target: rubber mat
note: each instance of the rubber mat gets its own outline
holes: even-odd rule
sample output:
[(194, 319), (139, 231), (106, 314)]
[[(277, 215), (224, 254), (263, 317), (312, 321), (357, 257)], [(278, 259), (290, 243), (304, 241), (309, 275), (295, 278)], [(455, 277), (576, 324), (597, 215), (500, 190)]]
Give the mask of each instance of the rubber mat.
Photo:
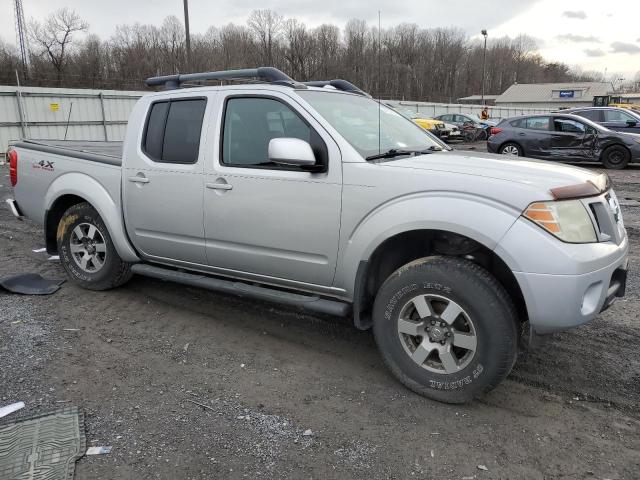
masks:
[(0, 480), (70, 480), (74, 477), (75, 462), (84, 455), (86, 448), (84, 414), (76, 407), (72, 407), (30, 417), (24, 417), (11, 423), (0, 423)]
[(8, 277), (0, 278), (0, 286), (10, 292), (15, 293), (31, 295), (46, 295), (51, 294), (57, 291), (65, 280), (49, 280), (42, 277), (41, 275), (33, 273), (29, 273)]

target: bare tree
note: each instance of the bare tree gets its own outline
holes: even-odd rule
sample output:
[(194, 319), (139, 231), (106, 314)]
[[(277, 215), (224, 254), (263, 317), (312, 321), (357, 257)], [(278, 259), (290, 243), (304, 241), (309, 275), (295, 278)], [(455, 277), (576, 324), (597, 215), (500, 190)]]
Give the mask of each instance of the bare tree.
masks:
[(60, 85), (67, 58), (68, 50), (73, 38), (74, 34), (78, 32), (83, 32), (88, 30), (88, 24), (77, 15), (74, 11), (67, 8), (63, 8), (52, 13), (43, 23), (33, 20), (30, 22), (29, 33), (32, 42), (39, 47), (40, 54), (47, 57), (56, 71), (57, 77), (57, 85)]
[(263, 58), (267, 65), (271, 66), (274, 65), (274, 51), (283, 26), (283, 17), (275, 12), (268, 10), (253, 10), (250, 14), (247, 23), (250, 29), (257, 39), (263, 54)]

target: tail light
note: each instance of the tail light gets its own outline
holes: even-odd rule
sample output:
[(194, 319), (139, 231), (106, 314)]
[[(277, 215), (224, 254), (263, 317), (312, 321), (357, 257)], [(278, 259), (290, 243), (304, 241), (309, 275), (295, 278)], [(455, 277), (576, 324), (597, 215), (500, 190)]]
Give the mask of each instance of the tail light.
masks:
[(18, 176), (17, 166), (18, 160), (18, 155), (16, 150), (10, 150), (8, 153), (9, 166), (9, 170), (10, 182), (13, 187), (17, 184)]
[(503, 130), (501, 128), (495, 127), (491, 127), (490, 132), (491, 135), (496, 135), (502, 132)]

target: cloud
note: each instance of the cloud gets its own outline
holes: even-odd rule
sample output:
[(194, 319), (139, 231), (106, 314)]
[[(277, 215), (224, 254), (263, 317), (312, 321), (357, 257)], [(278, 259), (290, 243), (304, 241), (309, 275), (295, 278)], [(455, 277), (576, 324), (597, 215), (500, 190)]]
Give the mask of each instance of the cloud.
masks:
[(606, 55), (606, 52), (600, 49), (585, 49), (584, 52), (588, 57), (602, 57)]
[(613, 42), (611, 45), (613, 53), (621, 53), (636, 54), (640, 53), (640, 46), (632, 43), (618, 42)]
[(587, 17), (586, 13), (583, 11), (565, 11), (561, 14), (565, 17), (573, 19), (586, 19)]
[(599, 38), (594, 36), (586, 36), (570, 34), (557, 35), (556, 38), (562, 41), (579, 43), (584, 42), (600, 42)]

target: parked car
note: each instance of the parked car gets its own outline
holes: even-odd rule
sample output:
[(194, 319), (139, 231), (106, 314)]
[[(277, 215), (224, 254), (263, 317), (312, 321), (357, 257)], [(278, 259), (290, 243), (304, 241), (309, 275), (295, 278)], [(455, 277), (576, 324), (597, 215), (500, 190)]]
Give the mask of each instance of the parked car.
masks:
[(444, 122), (434, 119), (429, 118), (408, 108), (387, 104), (391, 108), (392, 108), (424, 129), (435, 135), (440, 139), (445, 140), (449, 137), (451, 130), (447, 128)]
[[(372, 329), (380, 352), (391, 372), (408, 388), (433, 399), (455, 403), (468, 401), (497, 386), (509, 373), (521, 347), (533, 336), (573, 328), (591, 320), (625, 292), (628, 240), (614, 192), (606, 175), (578, 168), (441, 148), (441, 142), (395, 111), (381, 105), (349, 82), (336, 80), (303, 84), (270, 67), (250, 70), (179, 75), (149, 79), (146, 84), (165, 88), (140, 98), (130, 116), (124, 143), (90, 142), (84, 145), (25, 140), (14, 143), (9, 155), (9, 174), (15, 197), (7, 201), (14, 214), (42, 225), (47, 252), (58, 255), (71, 281), (89, 290), (106, 290), (125, 284), (134, 273), (218, 291), (352, 318), (357, 329)], [(178, 88), (199, 81), (231, 78), (261, 78), (262, 84)], [(121, 156), (104, 154), (108, 148), (122, 150)]]
[(612, 130), (629, 133), (640, 133), (640, 113), (630, 109), (615, 107), (587, 107), (583, 108), (576, 108), (563, 110), (562, 113), (574, 114), (588, 119)]
[(463, 138), (462, 133), (460, 129), (457, 125), (446, 123), (444, 123), (446, 131), (447, 130), (449, 130), (449, 133), (445, 140), (449, 143), (455, 141), (459, 141), (463, 140)]
[(481, 120), (470, 115), (457, 113), (455, 114), (451, 113), (449, 114), (445, 114), (434, 117), (436, 120), (440, 120), (444, 122), (449, 122), (457, 126), (461, 130), (461, 134), (464, 139), (468, 141), (482, 140), (486, 140), (490, 133), (490, 128), (496, 125), (498, 123), (493, 120)]
[(487, 148), (489, 152), (560, 161), (596, 161), (611, 169), (623, 169), (631, 162), (640, 161), (640, 135), (617, 132), (608, 129), (585, 118), (574, 115), (556, 113), (547, 115), (535, 115), (504, 119), (497, 127), (493, 127), (487, 143)]

